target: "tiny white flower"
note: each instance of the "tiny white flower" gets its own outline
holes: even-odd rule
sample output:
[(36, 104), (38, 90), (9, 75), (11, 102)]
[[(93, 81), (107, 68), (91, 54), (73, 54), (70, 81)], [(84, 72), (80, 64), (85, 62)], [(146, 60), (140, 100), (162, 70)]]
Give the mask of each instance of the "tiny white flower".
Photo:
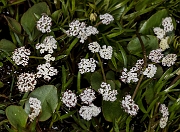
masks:
[(91, 104), (92, 102), (96, 97), (95, 98), (95, 94), (94, 90), (93, 90), (89, 88), (90, 89), (86, 88), (79, 96), (80, 97), (82, 102), (86, 104)]
[(167, 117), (169, 114), (168, 107), (165, 106), (165, 104), (161, 104), (159, 109), (161, 114), (162, 114), (163, 117)]
[(80, 22), (79, 20), (76, 20), (72, 21), (69, 25), (69, 30), (66, 31), (66, 34), (69, 36), (77, 36), (75, 37), (80, 38), (80, 42), (83, 43), (84, 43), (85, 40), (87, 40), (88, 36), (98, 34), (99, 32), (96, 27), (88, 26), (87, 28), (86, 25), (84, 22)]
[(156, 66), (152, 64), (148, 64), (148, 66), (143, 73), (143, 75), (145, 75), (149, 78), (155, 77), (153, 76), (156, 74), (157, 68)]
[(17, 79), (18, 79), (17, 85), (19, 90), (22, 92), (24, 92), (33, 91), (35, 87), (35, 86), (37, 83), (36, 79), (36, 75), (32, 73), (23, 73), (19, 75)]
[(103, 83), (102, 81), (101, 86), (98, 90), (99, 93), (102, 94), (103, 98), (103, 100), (108, 101), (114, 102), (117, 98), (116, 95), (118, 94), (117, 90), (112, 90), (110, 84), (108, 84), (104, 82)]
[(174, 27), (172, 22), (172, 18), (171, 17), (167, 17), (162, 20), (162, 24), (164, 27), (164, 31), (167, 32), (173, 31)]
[(94, 105), (95, 104), (91, 104), (88, 106), (82, 106), (79, 111), (80, 117), (81, 115), (83, 119), (88, 120), (88, 121), (92, 119), (92, 117), (94, 117), (98, 116), (101, 111), (101, 108)]
[(31, 114), (29, 114), (30, 121), (32, 122), (39, 114), (41, 110), (41, 101), (36, 98), (30, 97), (29, 100), (29, 102), (31, 110)]
[(160, 120), (160, 125), (159, 123), (160, 127), (161, 128), (165, 128), (166, 124), (167, 126), (168, 117), (166, 116), (167, 117), (162, 117)]
[(24, 66), (28, 65), (29, 56), (31, 53), (32, 52), (28, 49), (25, 49), (24, 45), (23, 47), (18, 48), (14, 50), (12, 58), (14, 62), (18, 65), (23, 65)]
[(169, 54), (165, 56), (162, 60), (162, 65), (164, 66), (168, 66), (169, 67), (175, 64), (175, 62), (177, 59), (177, 55), (175, 54)]
[(51, 54), (48, 54), (44, 56), (44, 58), (46, 61), (47, 62), (54, 61), (55, 59), (55, 58), (54, 56), (53, 58)]
[(56, 46), (57, 41), (52, 37), (54, 36), (49, 36), (45, 37), (45, 39), (43, 41), (43, 43), (40, 43), (36, 44), (36, 49), (40, 49), (40, 53), (42, 54), (46, 51), (50, 54), (52, 54), (54, 52), (53, 49), (57, 49), (57, 44)]
[(106, 25), (110, 24), (110, 22), (114, 21), (114, 20), (113, 16), (108, 13), (104, 13), (106, 14), (100, 15), (100, 20), (103, 20), (101, 22)]
[(37, 29), (43, 33), (50, 32), (51, 32), (52, 21), (51, 23), (52, 19), (49, 17), (47, 16), (49, 15), (44, 14), (43, 13), (41, 17), (37, 22), (37, 26), (36, 24)]
[(111, 59), (112, 57), (113, 48), (110, 46), (105, 47), (107, 46), (105, 45), (103, 45), (99, 52), (101, 57), (102, 58), (107, 59)]
[(156, 34), (158, 39), (160, 39), (160, 40), (164, 38), (165, 34), (165, 31), (159, 27), (155, 27), (153, 30), (155, 34)]
[(163, 57), (164, 55), (162, 53), (162, 49), (155, 49), (157, 50), (152, 50), (150, 53), (148, 58), (153, 62), (158, 63), (160, 63), (160, 61)]
[(57, 69), (56, 69), (53, 67), (51, 67), (50, 63), (46, 62), (48, 63), (38, 65), (37, 69), (38, 71), (36, 75), (37, 75), (37, 78), (39, 78), (43, 76), (44, 79), (48, 81), (51, 79), (51, 76), (57, 75), (58, 72)]
[(127, 113), (131, 115), (132, 116), (138, 115), (137, 114), (137, 113), (139, 109), (138, 105), (136, 104), (135, 103), (133, 99), (132, 99), (130, 95), (126, 95), (125, 98), (124, 96), (122, 102), (121, 100), (122, 107), (125, 111)]
[(100, 48), (101, 48), (99, 44), (96, 42), (91, 42), (93, 43), (89, 43), (88, 46), (89, 50), (93, 53), (99, 52)]
[(93, 58), (89, 58), (91, 59), (81, 59), (81, 61), (82, 62), (78, 63), (79, 72), (82, 74), (89, 72), (94, 72), (96, 67), (95, 61), (96, 62)]
[(121, 81), (125, 82), (124, 83), (136, 82), (140, 79), (138, 79), (138, 74), (136, 73), (137, 69), (136, 67), (134, 71), (132, 68), (129, 72), (127, 69), (128, 68), (123, 68), (123, 71), (121, 76), (120, 77)]
[(63, 94), (61, 99), (64, 104), (68, 107), (70, 108), (71, 107), (75, 107), (77, 103), (77, 97), (75, 93), (74, 93), (70, 90), (66, 90)]

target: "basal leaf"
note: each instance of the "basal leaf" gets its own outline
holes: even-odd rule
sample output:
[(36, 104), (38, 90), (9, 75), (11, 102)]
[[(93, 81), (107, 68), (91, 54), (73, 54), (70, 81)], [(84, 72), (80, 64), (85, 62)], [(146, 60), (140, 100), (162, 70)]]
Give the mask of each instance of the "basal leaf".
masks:
[(36, 25), (37, 18), (36, 18), (35, 14), (39, 16), (41, 16), (42, 13), (50, 14), (50, 11), (48, 6), (45, 2), (42, 2), (38, 3), (33, 6), (26, 11), (23, 15), (21, 19), (21, 24), (23, 28), (27, 33), (29, 36), (30, 34), (31, 33), (32, 33)]
[[(57, 106), (58, 102), (57, 88), (55, 86), (51, 85), (46, 85), (42, 86), (36, 89), (32, 92), (30, 93), (29, 97), (33, 97), (39, 99), (41, 101), (42, 111), (40, 115), (39, 116), (39, 121), (44, 121), (50, 118), (52, 113), (54, 112)], [(27, 99), (25, 106), (25, 110), (28, 114), (30, 112), (30, 108), (28, 100)]]
[(6, 109), (6, 115), (8, 119), (8, 120), (13, 127), (17, 129), (17, 128), (21, 127), (25, 128), (28, 117), (28, 115), (25, 111), (21, 106), (11, 105), (10, 107), (9, 105)]
[(15, 44), (8, 40), (4, 39), (3, 38), (0, 42), (0, 50), (8, 52), (13, 52), (16, 47)]

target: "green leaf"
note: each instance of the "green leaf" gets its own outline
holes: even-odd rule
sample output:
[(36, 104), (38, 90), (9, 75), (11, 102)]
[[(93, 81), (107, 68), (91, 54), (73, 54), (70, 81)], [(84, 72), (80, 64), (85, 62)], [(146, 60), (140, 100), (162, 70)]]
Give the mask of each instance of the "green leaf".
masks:
[(92, 88), (96, 91), (98, 91), (98, 89), (99, 89), (102, 82), (103, 82), (103, 78), (101, 74), (100, 73), (96, 71), (96, 72), (93, 73), (91, 77), (91, 84)]
[(10, 17), (6, 16), (5, 17), (5, 18), (7, 21), (10, 28), (14, 31), (18, 33), (21, 33), (21, 26), (19, 22), (18, 22), (14, 19)]
[(17, 129), (17, 128), (21, 127), (25, 128), (28, 117), (28, 115), (22, 107), (20, 106), (10, 105), (12, 106), (8, 106), (6, 109), (6, 115), (10, 123), (13, 127)]
[(13, 52), (16, 47), (15, 44), (14, 45), (11, 41), (4, 39), (3, 38), (0, 42), (0, 50), (5, 51), (11, 53), (9, 52)]
[(31, 32), (32, 33), (36, 25), (37, 18), (36, 17), (34, 14), (39, 15), (37, 16), (41, 16), (42, 13), (50, 14), (50, 11), (48, 5), (47, 6), (46, 2), (41, 2), (39, 3), (34, 5), (26, 11), (23, 15), (21, 19), (21, 24), (24, 29), (27, 33), (29, 36)]
[[(55, 86), (51, 85), (45, 85), (40, 87), (39, 87), (32, 92), (30, 93), (29, 97), (33, 97), (39, 99), (41, 102), (42, 109), (42, 113), (39, 116), (39, 121), (44, 121), (50, 118), (52, 114), (55, 110), (57, 106), (58, 102), (57, 88)], [(28, 114), (30, 112), (30, 108), (28, 100), (27, 100), (25, 104), (25, 110)]]
[[(150, 35), (145, 36), (147, 37), (141, 36), (141, 37), (144, 44), (146, 51), (147, 56), (150, 52), (150, 51), (158, 48), (158, 41), (157, 37)], [(127, 47), (127, 49), (128, 49), (130, 53), (135, 55), (143, 57), (142, 56), (142, 50), (140, 42), (138, 38), (137, 37), (135, 38), (129, 42), (129, 43)]]
[(143, 34), (147, 34), (145, 35), (151, 34), (152, 31), (154, 27), (159, 27), (161, 25), (162, 21), (162, 19), (168, 16), (168, 13), (166, 9), (162, 9), (164, 10), (161, 10), (157, 12), (153, 15), (144, 23), (140, 29), (140, 31), (139, 32)]

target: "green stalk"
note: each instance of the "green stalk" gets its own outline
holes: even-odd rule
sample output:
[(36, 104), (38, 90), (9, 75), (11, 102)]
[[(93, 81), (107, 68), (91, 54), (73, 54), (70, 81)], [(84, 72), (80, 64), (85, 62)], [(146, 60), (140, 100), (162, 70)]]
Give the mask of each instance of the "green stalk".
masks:
[(31, 56), (29, 56), (29, 58), (40, 59), (45, 59), (43, 57)]
[(106, 82), (106, 78), (103, 66), (102, 62), (98, 53), (96, 53), (96, 55), (98, 58), (100, 65), (103, 77), (104, 81), (105, 82)]

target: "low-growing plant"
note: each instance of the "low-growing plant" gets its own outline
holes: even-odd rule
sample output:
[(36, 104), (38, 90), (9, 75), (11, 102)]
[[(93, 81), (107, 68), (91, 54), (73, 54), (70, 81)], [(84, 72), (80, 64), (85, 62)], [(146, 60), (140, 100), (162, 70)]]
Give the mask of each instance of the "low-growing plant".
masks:
[(180, 81), (180, 43), (180, 21), (179, 12), (180, 4), (179, 0), (120, 0), (65, 0), (44, 1), (38, 0), (26, 0), (12, 1), (1, 0), (0, 10), (1, 14), (0, 19), (1, 24), (0, 57), (0, 68), (1, 72), (0, 79), (0, 116), (0, 130), (14, 132), (66, 131), (79, 132), (90, 132), (94, 131), (99, 132), (138, 132), (153, 132), (178, 132), (180, 128), (179, 124), (180, 120), (179, 112), (180, 108), (180, 91), (179, 87)]

